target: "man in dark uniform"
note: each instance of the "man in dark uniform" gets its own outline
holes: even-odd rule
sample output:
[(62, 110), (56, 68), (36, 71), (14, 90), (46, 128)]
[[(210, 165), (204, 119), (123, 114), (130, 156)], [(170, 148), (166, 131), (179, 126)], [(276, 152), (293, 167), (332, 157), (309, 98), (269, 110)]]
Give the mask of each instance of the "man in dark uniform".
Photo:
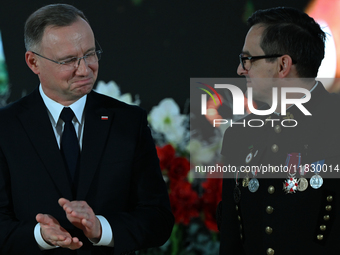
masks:
[[(340, 97), (327, 92), (320, 81), (314, 80), (324, 55), (325, 34), (317, 23), (306, 14), (291, 8), (274, 8), (255, 12), (248, 20), (250, 29), (246, 37), (237, 71), (239, 75), (246, 77), (248, 89), (253, 88), (253, 98), (274, 107), (274, 113), (261, 116), (253, 114), (249, 115), (238, 124), (228, 128), (224, 136), (222, 152), (227, 164), (239, 167), (239, 172), (232, 178), (225, 178), (223, 184), (223, 194), (221, 206), (221, 239), (220, 254), (338, 254), (340, 237), (339, 231), (340, 225), (339, 219), (340, 183), (338, 179), (340, 159), (340, 122), (339, 117)], [(282, 104), (279, 93), (276, 109), (272, 92), (274, 86), (278, 92), (283, 88), (299, 88), (310, 93), (310, 99), (299, 93), (288, 93), (287, 97), (294, 100), (309, 101), (301, 105), (293, 104)], [(258, 123), (264, 122), (263, 127), (250, 127), (256, 124), (251, 119), (257, 119)], [(309, 114), (301, 110), (306, 109)]]

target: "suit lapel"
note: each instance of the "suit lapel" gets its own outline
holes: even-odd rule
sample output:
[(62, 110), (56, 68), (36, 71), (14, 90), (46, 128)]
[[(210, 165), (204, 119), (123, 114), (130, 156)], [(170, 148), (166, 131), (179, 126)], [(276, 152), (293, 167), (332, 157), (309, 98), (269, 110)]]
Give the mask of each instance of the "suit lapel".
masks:
[(46, 107), (39, 93), (38, 88), (34, 92), (23, 100), (22, 105), (24, 109), (18, 116), (33, 146), (55, 184), (56, 189), (59, 191), (61, 197), (64, 197), (68, 199), (72, 199), (71, 185), (70, 185), (68, 176), (59, 149), (47, 111)]
[(113, 118), (113, 112), (105, 108), (101, 107), (99, 103), (94, 96), (94, 92), (91, 92), (88, 96), (85, 109), (85, 122), (84, 131), (80, 164), (79, 179), (77, 187), (77, 200), (85, 200), (86, 197), (99, 164), (106, 144), (110, 128)]

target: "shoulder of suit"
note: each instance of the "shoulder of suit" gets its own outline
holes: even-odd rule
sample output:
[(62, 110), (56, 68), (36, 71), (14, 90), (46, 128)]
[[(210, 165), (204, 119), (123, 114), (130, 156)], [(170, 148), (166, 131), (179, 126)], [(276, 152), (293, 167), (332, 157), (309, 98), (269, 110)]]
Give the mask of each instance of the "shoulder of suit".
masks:
[(320, 123), (328, 123), (330, 127), (330, 124), (334, 125), (338, 126), (340, 129), (340, 120), (339, 116), (340, 106), (340, 95), (338, 94), (332, 93), (328, 93), (327, 96), (323, 97), (321, 101), (319, 101), (317, 106), (316, 107), (315, 114), (313, 114), (313, 120)]
[(138, 112), (145, 112), (145, 110), (140, 107), (136, 105), (131, 105), (124, 102), (118, 100), (114, 98), (104, 95), (94, 91), (90, 91), (92, 92), (88, 95), (88, 100), (94, 99), (100, 106), (105, 108), (118, 110), (122, 110)]
[(23, 110), (27, 104), (28, 101), (26, 97), (24, 97), (14, 102), (9, 103), (9, 104), (4, 107), (0, 109), (0, 119), (1, 117), (2, 116), (12, 116), (17, 113)]
[[(340, 105), (340, 94), (333, 93), (329, 93), (329, 96), (327, 98), (327, 104), (331, 105), (329, 106), (339, 107)], [(338, 110), (339, 110), (339, 108), (335, 109)]]

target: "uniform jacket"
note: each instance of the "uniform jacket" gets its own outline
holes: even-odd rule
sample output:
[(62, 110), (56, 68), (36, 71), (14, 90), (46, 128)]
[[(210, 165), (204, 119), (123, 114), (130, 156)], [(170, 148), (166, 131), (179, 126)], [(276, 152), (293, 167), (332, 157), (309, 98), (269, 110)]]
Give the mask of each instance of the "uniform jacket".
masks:
[[(154, 144), (147, 124), (145, 112), (138, 107), (130, 106), (111, 98), (92, 92), (88, 96), (84, 111), (85, 121), (79, 176), (76, 193), (72, 193), (71, 185), (52, 128), (45, 106), (37, 88), (32, 94), (0, 110), (0, 254), (134, 254), (135, 250), (147, 247), (162, 245), (168, 238), (172, 229), (173, 221), (166, 187), (161, 174)], [(102, 215), (108, 220), (112, 228), (114, 240), (114, 248), (102, 247), (94, 247), (81, 232), (69, 223), (62, 208), (57, 204), (60, 197), (72, 200), (85, 200), (97, 215)], [(35, 216), (39, 213), (51, 214), (73, 236), (79, 237), (84, 244), (80, 250), (75, 251), (59, 248), (41, 252), (34, 238)]]
[[(226, 164), (237, 166), (278, 166), (287, 164), (287, 157), (294, 154), (300, 156), (300, 165), (308, 165), (324, 159), (326, 173), (322, 172), (318, 173), (323, 179), (323, 185), (317, 189), (312, 188), (310, 183), (305, 191), (297, 191), (293, 193), (286, 193), (283, 189), (289, 173), (272, 172), (261, 176), (261, 171), (256, 177), (259, 181), (259, 189), (253, 193), (249, 191), (248, 187), (242, 187), (242, 181), (247, 174), (240, 172), (238, 181), (241, 194), (239, 202), (234, 198), (236, 179), (234, 175), (224, 179), (221, 212), (221, 239), (220, 254), (332, 254), (339, 254), (340, 226), (340, 178), (340, 99), (339, 95), (329, 94), (320, 83), (311, 94), (311, 100), (303, 105), (313, 116), (306, 116), (295, 106), (288, 109), (286, 116), (260, 116), (250, 115), (245, 118), (246, 122), (251, 119), (262, 119), (266, 124), (256, 128), (238, 125), (228, 128), (224, 136), (222, 152), (226, 160)], [(283, 127), (280, 122), (288, 117), (298, 122), (297, 127)], [(307, 172), (302, 176), (297, 172), (295, 176), (297, 181), (301, 176), (309, 181), (315, 173)], [(280, 119), (273, 124), (267, 118)], [(249, 172), (250, 179), (254, 176)], [(333, 174), (329, 174), (332, 168)], [(288, 126), (287, 120), (284, 124)]]

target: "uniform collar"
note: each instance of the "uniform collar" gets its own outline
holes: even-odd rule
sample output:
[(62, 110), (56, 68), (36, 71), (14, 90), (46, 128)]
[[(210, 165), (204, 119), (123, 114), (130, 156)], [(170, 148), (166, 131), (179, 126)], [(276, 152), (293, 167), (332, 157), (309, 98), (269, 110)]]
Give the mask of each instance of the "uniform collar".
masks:
[[(319, 82), (317, 80), (316, 83), (312, 88), (313, 89), (308, 90), (310, 91), (310, 93), (318, 86)], [(278, 116), (282, 115), (281, 114), (277, 112), (272, 113)], [(285, 110), (287, 111), (295, 105), (292, 105)], [(303, 98), (307, 95), (305, 95), (301, 98)]]

